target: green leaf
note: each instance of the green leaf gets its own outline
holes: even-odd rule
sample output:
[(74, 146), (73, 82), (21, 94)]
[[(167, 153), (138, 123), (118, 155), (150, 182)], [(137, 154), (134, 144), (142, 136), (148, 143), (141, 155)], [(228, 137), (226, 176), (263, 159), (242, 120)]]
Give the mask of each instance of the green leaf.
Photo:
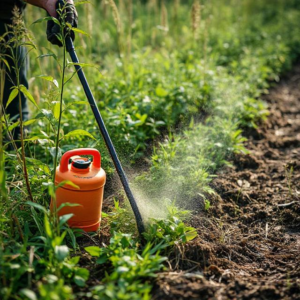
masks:
[[(26, 297), (26, 299), (33, 300), (37, 300), (37, 296), (36, 295), (33, 291), (26, 288), (20, 290), (20, 294)], [(22, 298), (24, 299), (23, 296)]]
[(8, 127), (8, 130), (11, 131), (18, 126), (19, 126), (20, 122), (21, 121), (18, 121), (12, 124)]
[(19, 92), (20, 91), (16, 88), (14, 88), (11, 92), (8, 99), (6, 106), (6, 109), (10, 103), (15, 99)]
[(89, 277), (90, 273), (88, 269), (82, 268), (78, 268), (75, 272), (76, 275), (81, 277), (85, 280), (87, 280)]
[(66, 245), (63, 245), (59, 246), (55, 246), (54, 252), (55, 254), (55, 256), (59, 262), (61, 262), (66, 258), (68, 257), (69, 253), (69, 249)]
[(40, 139), (41, 138), (37, 136), (33, 136), (33, 137), (26, 139), (23, 140), (25, 141), (35, 141)]
[(66, 65), (68, 66), (72, 66), (70, 65), (75, 66), (79, 66), (83, 68), (84, 67), (90, 67), (97, 68), (98, 70), (98, 66), (94, 64), (84, 63), (76, 63), (70, 62)]
[(69, 185), (77, 189), (80, 189), (80, 187), (75, 184), (71, 181), (70, 180), (66, 180), (61, 182), (56, 186), (56, 189), (65, 185)]
[(24, 94), (30, 102), (32, 102), (38, 109), (38, 107), (32, 95), (31, 94), (24, 85), (20, 85), (20, 87), (19, 87), (21, 92), (25, 93)]
[(26, 42), (22, 42), (18, 45), (23, 46), (28, 48), (32, 47), (33, 49), (37, 49), (35, 44), (31, 42), (25, 41)]
[(196, 230), (192, 230), (190, 231), (185, 233), (186, 237), (186, 240), (189, 241), (190, 241), (197, 237), (198, 235)]
[(95, 140), (94, 136), (88, 132), (84, 130), (80, 129), (79, 129), (72, 131), (66, 134), (64, 137), (72, 137), (83, 136), (87, 136)]
[(46, 53), (48, 54), (44, 54), (37, 57), (37, 59), (42, 58), (48, 57), (52, 57), (56, 60), (57, 60), (57, 56), (53, 53)]
[(106, 262), (107, 262), (108, 258), (106, 255), (102, 255), (97, 259), (96, 263), (98, 264), (102, 264)]
[(44, 222), (45, 231), (48, 237), (52, 238), (52, 231), (50, 223), (48, 218), (46, 214), (45, 213)]
[(33, 218), (36, 224), (40, 234), (43, 235), (44, 235), (44, 229), (43, 231), (42, 221), (38, 216), (37, 212), (36, 211), (32, 206), (31, 208), (32, 218)]
[(164, 97), (168, 95), (168, 92), (162, 88), (163, 87), (158, 86), (155, 91), (157, 96), (162, 97)]
[(75, 215), (71, 213), (72, 214), (67, 214), (60, 217), (59, 220), (59, 226), (62, 226), (63, 225), (70, 219)]
[(86, 101), (74, 101), (68, 106), (77, 105), (85, 105), (89, 103)]
[[(76, 237), (72, 229), (71, 228), (67, 228), (66, 230), (69, 235), (69, 237), (70, 237), (73, 249), (75, 250), (77, 245), (76, 241)], [(83, 230), (81, 229), (76, 229), (79, 230)]]
[(72, 27), (72, 29), (71, 27), (72, 31), (74, 31), (74, 32), (89, 36), (90, 36), (90, 35), (82, 30), (81, 30), (77, 28)]
[(101, 248), (100, 248), (96, 246), (91, 246), (83, 248), (92, 256), (97, 257), (99, 257), (102, 251)]
[(57, 87), (59, 87), (59, 85), (56, 79), (55, 80), (52, 76), (40, 75), (36, 77), (39, 78), (40, 78), (47, 81), (51, 82)]
[(77, 28), (73, 27), (72, 26), (70, 23), (66, 23), (67, 26), (73, 31), (77, 33), (79, 33), (84, 35), (91, 36), (89, 34), (84, 31)]
[[(8, 127), (8, 130), (11, 131), (18, 126), (19, 126), (20, 122), (21, 121), (18, 121), (14, 123)], [(30, 119), (32, 120), (28, 120), (24, 122), (23, 121), (23, 126), (27, 126), (35, 122), (37, 120), (35, 119)]]
[(51, 20), (55, 22), (56, 24), (60, 25), (60, 23), (56, 18), (49, 16), (47, 17), (41, 18), (33, 22), (31, 25), (34, 25), (40, 23), (44, 21), (48, 21)]
[(57, 282), (58, 281), (58, 277), (52, 274), (47, 274), (46, 276), (46, 280), (49, 284), (53, 284)]
[(60, 246), (62, 244), (65, 237), (67, 233), (66, 229), (65, 232), (64, 230), (60, 236), (53, 237), (51, 240), (51, 244), (54, 249), (56, 246)]
[(73, 207), (80, 206), (80, 204), (74, 203), (70, 203), (66, 202), (66, 203), (61, 204), (57, 210), (57, 213), (59, 211), (64, 207)]
[(60, 106), (61, 108), (60, 102), (56, 102), (53, 109), (53, 114), (56, 120), (58, 120), (60, 115)]
[(73, 266), (77, 265), (80, 259), (80, 256), (75, 256), (71, 258), (70, 258), (67, 263), (73, 265)]
[(32, 120), (28, 120), (22, 123), (24, 124), (22, 125), (27, 126), (32, 124), (37, 120), (35, 119), (30, 119)]
[(39, 210), (44, 211), (42, 212), (47, 213), (47, 211), (45, 207), (37, 203), (31, 202), (32, 201), (27, 201), (24, 203)]
[(76, 285), (80, 287), (84, 287), (85, 285), (86, 280), (83, 280), (85, 279), (79, 276), (75, 275), (74, 277), (74, 281)]
[[(1, 61), (5, 64), (9, 71), (10, 71), (10, 66), (7, 60), (3, 58), (1, 58)], [(2, 37), (3, 37), (3, 36), (2, 35)]]

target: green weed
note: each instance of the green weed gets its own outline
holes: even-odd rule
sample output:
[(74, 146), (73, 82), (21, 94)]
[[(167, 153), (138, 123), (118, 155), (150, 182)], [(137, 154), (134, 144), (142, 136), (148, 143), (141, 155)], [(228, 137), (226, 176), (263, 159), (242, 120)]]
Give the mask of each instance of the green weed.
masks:
[(131, 234), (121, 233), (114, 231), (112, 237), (108, 246), (101, 248), (94, 246), (84, 248), (91, 256), (96, 257), (96, 264), (101, 266), (106, 270), (106, 274), (102, 284), (92, 288), (92, 293), (96, 296), (102, 299), (150, 299), (150, 294), (152, 287), (151, 279), (157, 276), (154, 274), (164, 268), (163, 262), (168, 259), (159, 253), (166, 253), (174, 245), (182, 244), (195, 238), (197, 234), (195, 229), (187, 226), (180, 220), (172, 216), (165, 220), (154, 220), (144, 235), (146, 245), (142, 247), (138, 238), (133, 238)]

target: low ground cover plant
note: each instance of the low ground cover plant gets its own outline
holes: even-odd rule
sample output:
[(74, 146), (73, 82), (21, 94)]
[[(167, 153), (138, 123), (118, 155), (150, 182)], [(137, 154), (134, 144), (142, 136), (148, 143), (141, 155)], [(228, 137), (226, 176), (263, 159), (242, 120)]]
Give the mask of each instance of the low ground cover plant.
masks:
[[(197, 197), (204, 202), (204, 211), (210, 207), (205, 194), (213, 193), (210, 184), (212, 178), (234, 152), (244, 152), (242, 129), (254, 127), (267, 117), (267, 106), (258, 98), (281, 73), (288, 69), (299, 54), (300, 38), (297, 33), (300, 17), (298, 1), (276, 1), (276, 6), (266, 1), (231, 1), (227, 4), (217, 1), (177, 1), (170, 3), (151, 1), (117, 1), (94, 1), (94, 7), (87, 5), (78, 6), (79, 13), (87, 15), (81, 28), (92, 35), (90, 40), (77, 32), (78, 51), (109, 131), (125, 164), (144, 162), (148, 168), (136, 177), (134, 183), (145, 197), (146, 211), (156, 206), (165, 211), (164, 217), (153, 218), (153, 214), (143, 213), (149, 227), (142, 239), (137, 235), (132, 214), (124, 202), (116, 200), (114, 207), (104, 214), (104, 218), (111, 230), (111, 237), (108, 245), (81, 247), (77, 242), (82, 233), (67, 226), (68, 215), (59, 218), (48, 211), (50, 196), (55, 197), (54, 170), (63, 151), (83, 147), (96, 147), (102, 152), (104, 170), (112, 177), (114, 170), (85, 100), (84, 94), (74, 76), (73, 65), (67, 59), (65, 50), (58, 50), (44, 45), (41, 21), (30, 27), (36, 39), (32, 39), (19, 20), (18, 27), (13, 27), (15, 40), (22, 44), (25, 37), (31, 53), (31, 86), (29, 90), (17, 83), (12, 92), (12, 98), (24, 92), (32, 104), (32, 115), (28, 122), (12, 121), (4, 114), (1, 96), (0, 149), (0, 295), (2, 299), (81, 299), (85, 297), (93, 299), (150, 299), (154, 275), (168, 266), (166, 262), (173, 248), (196, 238), (195, 228), (190, 227), (182, 206)], [(32, 127), (29, 136), (21, 138), (21, 147), (6, 137), (19, 124)], [(30, 8), (26, 23), (33, 23), (40, 13)], [(7, 67), (5, 57), (1, 56), (1, 79)], [(5, 40), (1, 39), (2, 45), (8, 46)], [(88, 254), (89, 264), (85, 259)], [(99, 15), (102, 21), (98, 24)]]

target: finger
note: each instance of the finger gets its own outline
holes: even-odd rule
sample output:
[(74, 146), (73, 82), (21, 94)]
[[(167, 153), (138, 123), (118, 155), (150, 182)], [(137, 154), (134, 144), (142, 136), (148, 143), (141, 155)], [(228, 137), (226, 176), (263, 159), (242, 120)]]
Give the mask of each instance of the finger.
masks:
[(74, 18), (73, 27), (77, 28), (78, 26), (78, 15), (76, 10), (74, 6)]
[(69, 6), (67, 3), (66, 10), (66, 22), (67, 22), (71, 24), (72, 27), (74, 23), (74, 21), (76, 16), (74, 12), (75, 12), (75, 7), (73, 5), (69, 4)]

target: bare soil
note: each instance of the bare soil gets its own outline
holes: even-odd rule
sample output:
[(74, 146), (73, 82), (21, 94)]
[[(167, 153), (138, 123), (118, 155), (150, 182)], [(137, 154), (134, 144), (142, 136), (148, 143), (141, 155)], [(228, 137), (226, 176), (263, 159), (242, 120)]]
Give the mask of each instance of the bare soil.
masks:
[(211, 200), (211, 208), (206, 212), (202, 211), (193, 216), (191, 223), (198, 231), (199, 236), (195, 240), (176, 250), (170, 258), (170, 270), (159, 274), (153, 294), (153, 299), (283, 299), (300, 299), (300, 142), (300, 64), (264, 97), (269, 106), (270, 115), (267, 121), (257, 129), (246, 133), (248, 140), (246, 147), (250, 150), (250, 154), (236, 156), (233, 160), (233, 166), (220, 173), (213, 186), (217, 193)]

